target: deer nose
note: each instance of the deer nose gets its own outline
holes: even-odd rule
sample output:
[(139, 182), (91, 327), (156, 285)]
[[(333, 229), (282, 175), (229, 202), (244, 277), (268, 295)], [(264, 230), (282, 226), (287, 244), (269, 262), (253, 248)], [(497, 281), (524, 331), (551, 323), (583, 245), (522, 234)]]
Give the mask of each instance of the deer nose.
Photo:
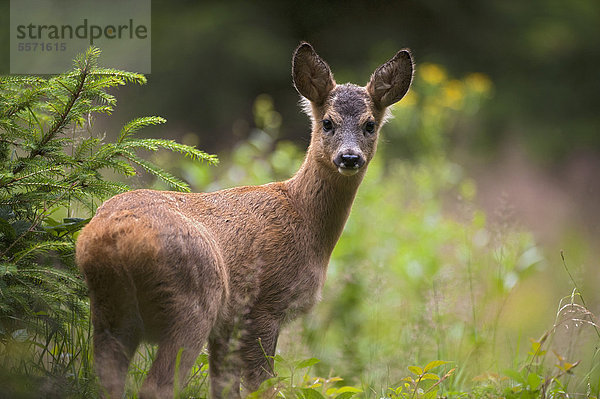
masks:
[(361, 167), (365, 164), (364, 158), (360, 155), (353, 153), (342, 153), (337, 155), (334, 161), (335, 166), (337, 166), (339, 172), (344, 175), (348, 176), (356, 174)]
[(343, 167), (350, 168), (354, 169), (359, 167), (360, 156), (352, 154), (345, 154), (341, 155), (341, 164), (343, 164)]

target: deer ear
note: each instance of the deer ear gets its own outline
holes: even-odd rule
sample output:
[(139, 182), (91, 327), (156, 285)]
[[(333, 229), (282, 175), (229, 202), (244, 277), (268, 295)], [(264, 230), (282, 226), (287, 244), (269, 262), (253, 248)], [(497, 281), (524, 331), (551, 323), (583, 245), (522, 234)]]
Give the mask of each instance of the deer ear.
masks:
[(395, 103), (404, 97), (410, 86), (413, 74), (413, 61), (410, 52), (406, 49), (400, 51), (390, 60), (376, 69), (366, 87), (369, 94), (378, 108), (383, 109)]
[(294, 84), (298, 92), (303, 96), (312, 102), (319, 105), (323, 104), (328, 95), (335, 86), (335, 82), (333, 76), (327, 63), (320, 58), (309, 43), (303, 42), (299, 46), (295, 51), (292, 63), (292, 72)]

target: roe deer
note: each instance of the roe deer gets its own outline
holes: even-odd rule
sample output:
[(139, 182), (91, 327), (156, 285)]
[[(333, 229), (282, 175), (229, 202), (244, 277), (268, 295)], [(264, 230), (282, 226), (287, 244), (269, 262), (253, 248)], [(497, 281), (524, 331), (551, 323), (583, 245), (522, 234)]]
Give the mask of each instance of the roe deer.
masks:
[(188, 194), (142, 190), (120, 194), (105, 202), (91, 221), (80, 233), (77, 244), (77, 261), (89, 288), (96, 370), (106, 396), (119, 399), (123, 393), (128, 365), (141, 340), (158, 343), (158, 352), (140, 392), (140, 397), (173, 397), (175, 381), (183, 381), (204, 345), (208, 341), (211, 393), (213, 397), (240, 397), (242, 386), (248, 392), (256, 390), (263, 381), (271, 376), (272, 362), (280, 329), (284, 322), (309, 309), (319, 299), (331, 253), (342, 232), (359, 185), (375, 152), (379, 130), (388, 116), (387, 107), (401, 99), (410, 87), (414, 64), (408, 50), (402, 50), (375, 71), (365, 87), (349, 84), (337, 85), (329, 68), (308, 43), (301, 43), (294, 53), (292, 64), (293, 82), (312, 121), (311, 140), (303, 165), (290, 180), (251, 187), (238, 187), (210, 193)]

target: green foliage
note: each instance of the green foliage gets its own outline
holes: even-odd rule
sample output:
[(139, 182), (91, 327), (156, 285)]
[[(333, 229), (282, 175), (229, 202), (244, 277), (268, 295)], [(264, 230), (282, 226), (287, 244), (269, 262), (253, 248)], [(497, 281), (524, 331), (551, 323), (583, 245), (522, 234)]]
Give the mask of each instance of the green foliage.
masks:
[(255, 101), (254, 107), (256, 128), (253, 129), (248, 139), (237, 144), (229, 154), (223, 154), (223, 167), (217, 168), (209, 168), (201, 164), (195, 164), (187, 160), (179, 160), (169, 154), (162, 154), (166, 157), (161, 159), (161, 163), (172, 165), (190, 184), (195, 191), (213, 191), (233, 186), (262, 184), (271, 181), (283, 180), (290, 177), (297, 171), (301, 164), (304, 156), (304, 151), (292, 142), (279, 139), (280, 133), (281, 117), (274, 108), (273, 100), (269, 95), (261, 94)]
[[(532, 281), (547, 273), (548, 261), (530, 233), (519, 229), (509, 206), (501, 206), (496, 213), (487, 214), (477, 204), (477, 185), (446, 153), (448, 134), (468, 122), (492, 91), (492, 84), (484, 75), (472, 74), (460, 80), (451, 78), (441, 66), (425, 64), (417, 73), (411, 94), (393, 108), (394, 117), (383, 130), (379, 150), (360, 188), (350, 218), (332, 256), (321, 303), (293, 327), (284, 330), (280, 341), (283, 354), (298, 350), (300, 359), (309, 354), (321, 360), (311, 368), (319, 377), (334, 371), (352, 384), (361, 384), (366, 398), (376, 391), (391, 396), (390, 386), (399, 395), (424, 394), (434, 381), (413, 378), (398, 385), (407, 364), (424, 363), (431, 359), (452, 359), (458, 368), (452, 378), (437, 386), (435, 395), (486, 397), (497, 397), (520, 383), (496, 373), (498, 385), (490, 389), (481, 378), (483, 371), (517, 369), (523, 355), (513, 347), (525, 328), (536, 329), (530, 320), (546, 313), (548, 302), (543, 289), (534, 289), (523, 299), (522, 292)], [(247, 141), (236, 146), (218, 170), (184, 164), (186, 178), (196, 190), (207, 191), (237, 185), (263, 183), (287, 178), (297, 170), (304, 153), (291, 143), (279, 140), (279, 116), (270, 97), (261, 94), (255, 102), (255, 128)], [(580, 383), (589, 379), (592, 390), (598, 389), (599, 369), (591, 366), (579, 376), (580, 384), (570, 384), (570, 392), (582, 392), (588, 388)], [(576, 348), (581, 341), (581, 352), (589, 351), (595, 340), (567, 337)], [(552, 375), (546, 368), (533, 373), (545, 379)]]
[(363, 392), (360, 388), (341, 384), (344, 379), (337, 377), (324, 378), (320, 377), (311, 377), (309, 373), (312, 366), (319, 363), (319, 359), (311, 358), (295, 361), (288, 360), (280, 355), (274, 356), (275, 369), (274, 371), (276, 376), (265, 381), (257, 391), (248, 395), (249, 399), (261, 398), (268, 394), (286, 398), (315, 399), (324, 399), (328, 398), (337, 399), (348, 399)]
[(410, 399), (414, 398), (433, 399), (438, 397), (438, 390), (440, 384), (454, 373), (455, 368), (452, 368), (443, 375), (439, 375), (433, 372), (434, 369), (450, 362), (437, 360), (430, 362), (422, 368), (418, 366), (409, 366), (408, 369), (412, 375), (403, 378), (404, 384), (397, 387), (388, 389), (389, 399)]
[(392, 110), (394, 117), (384, 130), (386, 146), (382, 147), (385, 158), (399, 158), (424, 162), (429, 158), (446, 158), (452, 135), (459, 129), (464, 129), (468, 126), (477, 125), (475, 116), (493, 92), (493, 84), (486, 75), (479, 73), (472, 73), (461, 79), (451, 78), (443, 67), (436, 64), (425, 63), (418, 66), (411, 89), (403, 100), (395, 104)]
[[(153, 151), (165, 149), (183, 154), (193, 161), (201, 160), (214, 163), (216, 158), (196, 149), (170, 140), (137, 138), (133, 135), (143, 127), (165, 123), (165, 119), (154, 116), (134, 119), (122, 128), (115, 142), (108, 142), (92, 128), (95, 114), (111, 114), (117, 102), (109, 89), (129, 83), (145, 84), (144, 75), (100, 67), (98, 63), (100, 49), (90, 48), (86, 53), (78, 56), (70, 72), (46, 78), (27, 76), (0, 76), (0, 367), (10, 373), (23, 373), (29, 377), (47, 374), (56, 377), (70, 375), (74, 385), (91, 377), (89, 351), (89, 324), (85, 286), (73, 263), (74, 244), (77, 234), (103, 199), (129, 189), (125, 183), (105, 178), (101, 171), (109, 171), (127, 177), (137, 174), (137, 167), (164, 181), (174, 190), (189, 191), (187, 184), (138, 154), (139, 150)], [(22, 355), (28, 351), (31, 355), (30, 363), (23, 362)]]

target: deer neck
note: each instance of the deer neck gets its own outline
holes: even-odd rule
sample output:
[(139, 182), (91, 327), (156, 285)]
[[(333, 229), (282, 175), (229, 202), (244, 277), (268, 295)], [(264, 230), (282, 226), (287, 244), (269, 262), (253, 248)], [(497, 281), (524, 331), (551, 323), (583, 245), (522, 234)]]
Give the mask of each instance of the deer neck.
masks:
[(343, 176), (328, 163), (327, 157), (319, 157), (313, 147), (309, 149), (305, 159), (299, 170), (292, 178), (285, 182), (289, 197), (301, 214), (305, 216), (307, 227), (310, 231), (310, 236), (315, 240), (313, 244), (316, 251), (328, 259), (341, 234), (351, 209), (356, 193), (364, 175), (366, 167), (353, 176)]

